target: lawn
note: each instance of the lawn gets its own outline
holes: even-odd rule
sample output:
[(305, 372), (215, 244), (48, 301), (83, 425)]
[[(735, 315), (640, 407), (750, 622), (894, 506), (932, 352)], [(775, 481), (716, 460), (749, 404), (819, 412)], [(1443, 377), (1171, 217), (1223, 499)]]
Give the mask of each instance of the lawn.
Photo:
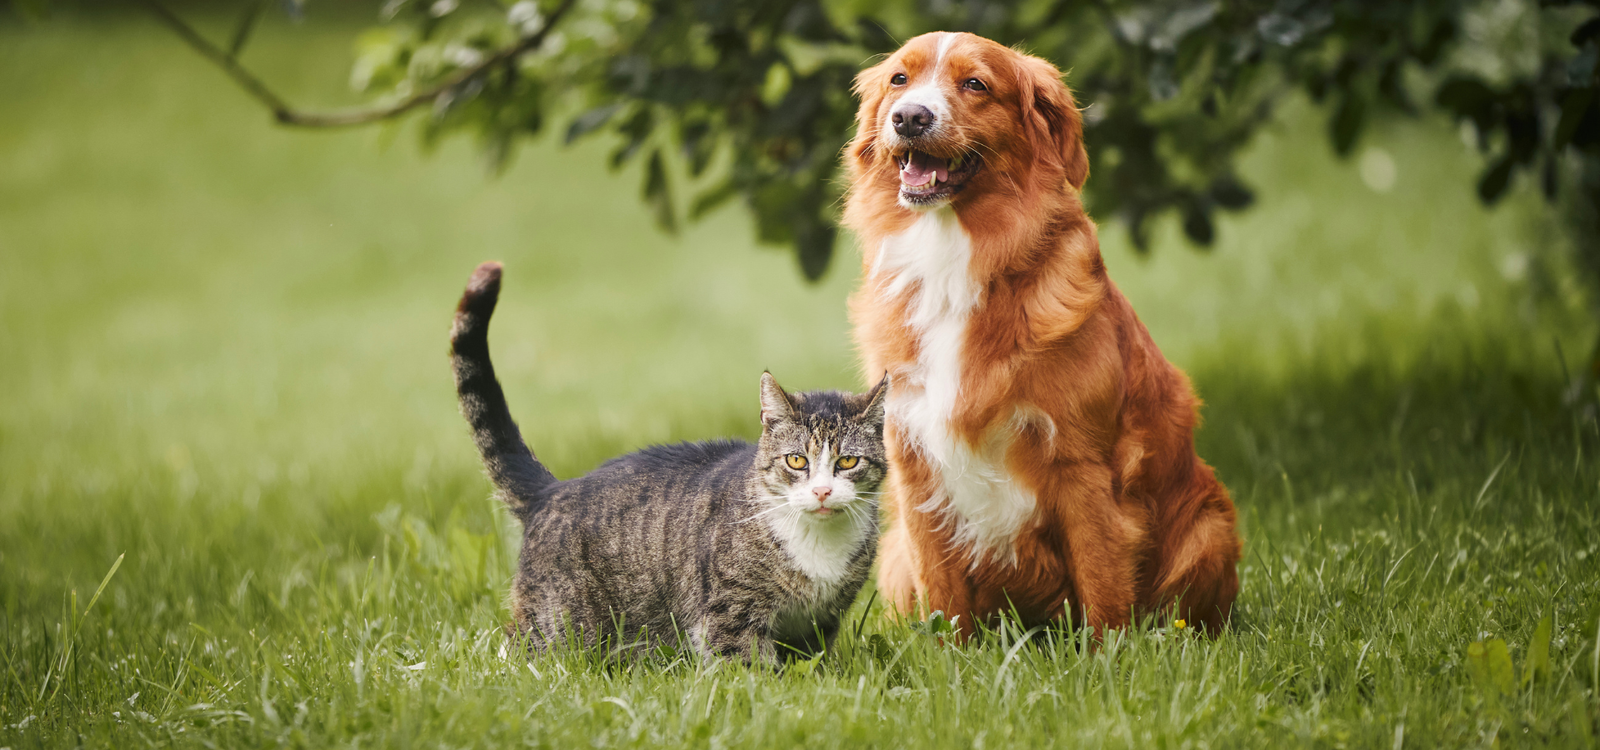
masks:
[[(0, 747), (118, 746), (491, 747), (513, 746), (1252, 747), (1595, 746), (1600, 670), (1600, 428), (1561, 404), (1563, 384), (1594, 332), (1562, 292), (1541, 294), (1560, 228), (1527, 185), (1491, 213), (1475, 204), (1470, 180), (1481, 162), (1446, 123), (1384, 123), (1368, 135), (1368, 163), (1391, 159), (1399, 175), (1386, 193), (1328, 154), (1319, 113), (1299, 101), (1254, 146), (1244, 167), (1262, 199), (1252, 211), (1221, 221), (1217, 248), (1196, 253), (1164, 225), (1151, 258), (1135, 256), (1117, 224), (1102, 227), (1108, 265), (1166, 352), (1190, 373), (1207, 402), (1198, 447), (1235, 494), (1247, 547), (1234, 626), (1214, 640), (1171, 629), (1133, 629), (1086, 650), (1076, 632), (1002, 630), (967, 648), (942, 647), (921, 628), (889, 625), (864, 594), (834, 652), (777, 673), (665, 654), (636, 663), (576, 651), (508, 657), (501, 631), (517, 529), (492, 500), (456, 407), (445, 352), (453, 301), (478, 260), (503, 259), (508, 277), (493, 338), (500, 375), (531, 444), (562, 478), (618, 453), (661, 441), (756, 433), (758, 375), (769, 367), (788, 388), (861, 387), (844, 310), (856, 258), (847, 248), (822, 284), (805, 285), (788, 254), (757, 246), (737, 206), (671, 237), (656, 232), (639, 200), (637, 172), (607, 173), (603, 145), (531, 144), (502, 178), (489, 179), (469, 141), (421, 154), (410, 128), (314, 133), (280, 130), (223, 78), (142, 17), (101, 14), (26, 25), (0, 11), (0, 665)], [(304, 102), (341, 103), (348, 26), (318, 22), (269, 26), (245, 60)]]

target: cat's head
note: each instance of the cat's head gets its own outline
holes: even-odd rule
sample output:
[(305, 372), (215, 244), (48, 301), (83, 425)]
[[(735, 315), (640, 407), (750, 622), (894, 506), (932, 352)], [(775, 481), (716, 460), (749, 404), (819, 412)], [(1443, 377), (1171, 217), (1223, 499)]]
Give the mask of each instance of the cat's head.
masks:
[(858, 520), (875, 519), (878, 493), (888, 470), (883, 438), (887, 378), (865, 395), (826, 391), (786, 394), (769, 372), (761, 380), (761, 416), (763, 427), (756, 464), (768, 501), (815, 522), (832, 522), (836, 516), (854, 516)]

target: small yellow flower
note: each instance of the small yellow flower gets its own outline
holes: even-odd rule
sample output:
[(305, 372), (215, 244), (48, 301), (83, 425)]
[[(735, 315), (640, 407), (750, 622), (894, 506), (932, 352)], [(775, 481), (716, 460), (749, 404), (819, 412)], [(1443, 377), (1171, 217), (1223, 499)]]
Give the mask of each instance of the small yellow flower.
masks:
[(1187, 627), (1186, 620), (1182, 619), (1178, 619), (1173, 622), (1173, 626), (1178, 629), (1183, 629)]

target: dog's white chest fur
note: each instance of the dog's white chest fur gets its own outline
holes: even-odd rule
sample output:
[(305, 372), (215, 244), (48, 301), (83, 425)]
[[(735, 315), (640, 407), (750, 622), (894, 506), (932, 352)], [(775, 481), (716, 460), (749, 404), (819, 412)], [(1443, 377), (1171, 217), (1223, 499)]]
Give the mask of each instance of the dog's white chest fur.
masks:
[(908, 230), (883, 240), (872, 274), (886, 283), (885, 295), (892, 300), (909, 293), (907, 323), (918, 337), (919, 355), (915, 363), (897, 371), (887, 407), (888, 418), (902, 428), (913, 444), (939, 473), (943, 491), (922, 501), (921, 511), (942, 513), (953, 526), (955, 544), (971, 548), (974, 563), (989, 558), (1005, 563), (1016, 564), (1014, 540), (1033, 516), (1037, 502), (1034, 493), (1010, 475), (1005, 466), (1005, 456), (1011, 443), (1011, 429), (991, 429), (976, 447), (953, 435), (949, 422), (962, 385), (962, 356), (970, 317), (980, 302), (981, 291), (970, 275), (971, 239), (949, 207), (926, 212)]

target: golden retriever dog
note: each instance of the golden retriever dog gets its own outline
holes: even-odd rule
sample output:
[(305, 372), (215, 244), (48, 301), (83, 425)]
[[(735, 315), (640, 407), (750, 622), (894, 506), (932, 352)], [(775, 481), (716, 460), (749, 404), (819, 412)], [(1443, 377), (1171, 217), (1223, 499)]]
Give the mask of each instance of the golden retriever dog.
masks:
[(887, 502), (893, 522), (880, 551), (879, 589), (899, 613), (941, 610), (967, 638), (978, 624), (1013, 609), (1028, 624), (1065, 616), (1100, 633), (1146, 615), (1184, 619), (1213, 634), (1226, 623), (1236, 592), (1241, 545), (1230, 495), (1192, 445), (1199, 403), (1185, 375), (1165, 359), (1105, 270), (1095, 228), (1078, 194), (1089, 173), (1079, 110), (1054, 65), (968, 33), (932, 33), (920, 36), (857, 77), (858, 131), (845, 156), (851, 179), (845, 222), (861, 242), (863, 282), (851, 300), (852, 321), (870, 383), (887, 373), (892, 382), (886, 437), (892, 470)]

